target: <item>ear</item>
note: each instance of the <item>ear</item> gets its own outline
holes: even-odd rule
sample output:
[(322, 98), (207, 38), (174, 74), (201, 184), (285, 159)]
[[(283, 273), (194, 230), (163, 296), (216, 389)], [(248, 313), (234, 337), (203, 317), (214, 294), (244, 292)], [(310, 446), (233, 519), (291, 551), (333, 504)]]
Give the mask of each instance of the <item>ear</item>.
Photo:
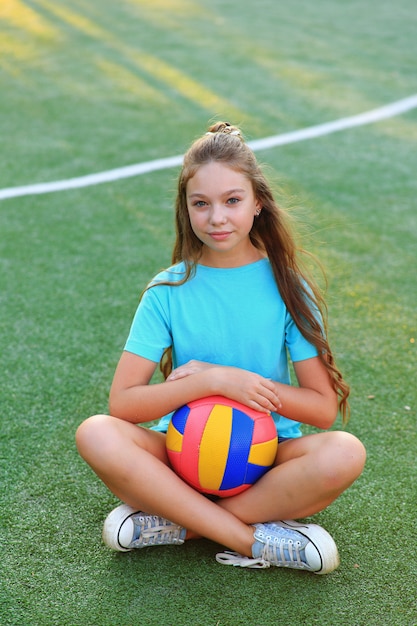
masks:
[(260, 214), (262, 210), (262, 204), (260, 200), (256, 200), (255, 207), (255, 215), (257, 218)]

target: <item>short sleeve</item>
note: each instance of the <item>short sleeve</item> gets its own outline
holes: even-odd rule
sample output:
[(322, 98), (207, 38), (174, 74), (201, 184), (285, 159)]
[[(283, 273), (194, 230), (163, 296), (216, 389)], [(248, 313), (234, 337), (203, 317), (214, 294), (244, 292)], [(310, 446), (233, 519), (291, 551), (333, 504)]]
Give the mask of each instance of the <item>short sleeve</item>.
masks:
[(159, 362), (165, 349), (172, 345), (172, 338), (169, 317), (168, 289), (164, 286), (159, 286), (156, 288), (152, 288), (146, 291), (143, 296), (136, 311), (124, 349), (128, 351), (155, 362)]
[(315, 346), (310, 343), (302, 334), (296, 325), (291, 315), (287, 311), (285, 340), (291, 360), (291, 361), (295, 362), (304, 360), (318, 356), (318, 352)]

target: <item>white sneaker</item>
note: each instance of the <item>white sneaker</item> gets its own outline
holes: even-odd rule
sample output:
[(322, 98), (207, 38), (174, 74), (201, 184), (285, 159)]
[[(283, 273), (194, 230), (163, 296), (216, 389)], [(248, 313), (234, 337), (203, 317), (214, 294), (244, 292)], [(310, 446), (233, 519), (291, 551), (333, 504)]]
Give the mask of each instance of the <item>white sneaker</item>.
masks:
[(102, 536), (105, 544), (109, 547), (114, 550), (125, 552), (137, 548), (159, 545), (180, 545), (184, 543), (186, 531), (187, 530), (161, 517), (154, 515), (149, 515), (143, 512), (136, 510), (125, 504), (122, 504), (117, 507), (109, 514), (104, 523)]
[(328, 532), (318, 525), (314, 524), (303, 524), (292, 520), (255, 524), (256, 529), (254, 534), (255, 542), (252, 549), (253, 558), (245, 557), (233, 552), (226, 552), (217, 554), (216, 559), (219, 563), (250, 568), (267, 568), (271, 566), (284, 567), (308, 571), (321, 575), (329, 573), (339, 566), (339, 557), (336, 544)]

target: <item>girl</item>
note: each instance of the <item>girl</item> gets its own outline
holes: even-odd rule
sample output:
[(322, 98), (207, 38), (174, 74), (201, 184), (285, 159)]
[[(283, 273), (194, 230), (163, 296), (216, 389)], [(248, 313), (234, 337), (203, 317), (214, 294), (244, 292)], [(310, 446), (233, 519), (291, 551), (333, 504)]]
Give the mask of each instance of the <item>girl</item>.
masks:
[[(303, 270), (284, 214), (277, 204), (255, 157), (236, 127), (219, 121), (191, 146), (183, 161), (176, 204), (176, 237), (172, 267), (156, 276), (143, 295), (132, 324), (128, 339), (117, 367), (110, 393), (110, 416), (96, 415), (85, 421), (76, 432), (79, 453), (114, 494), (124, 502), (108, 515), (104, 525), (103, 540), (111, 548), (122, 551), (154, 545), (181, 544), (188, 539), (204, 536), (232, 550), (217, 555), (218, 562), (249, 567), (289, 567), (325, 574), (339, 566), (338, 550), (331, 536), (319, 526), (290, 520), (310, 516), (330, 505), (361, 473), (366, 459), (363, 445), (348, 432), (323, 432), (301, 437), (300, 422), (326, 430), (334, 423), (339, 407), (344, 418), (347, 414), (349, 389), (336, 366), (327, 339), (324, 318), (325, 305), (316, 286)], [(170, 469), (165, 446), (165, 434), (171, 413), (184, 403), (211, 395), (221, 395), (273, 415), (280, 439), (275, 464), (254, 486), (239, 495), (212, 501), (189, 486)], [(158, 362), (165, 376), (164, 383), (149, 384)], [(290, 385), (287, 351), (294, 365), (298, 386)], [(162, 417), (154, 430), (137, 426)]]

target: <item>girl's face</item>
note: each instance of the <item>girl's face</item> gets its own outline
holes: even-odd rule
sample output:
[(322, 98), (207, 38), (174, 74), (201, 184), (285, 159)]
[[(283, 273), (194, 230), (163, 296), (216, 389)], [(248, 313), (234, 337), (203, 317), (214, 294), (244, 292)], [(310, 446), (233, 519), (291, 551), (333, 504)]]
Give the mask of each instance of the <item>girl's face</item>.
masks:
[(261, 258), (261, 254), (252, 244), (249, 237), (256, 212), (261, 210), (261, 205), (255, 197), (252, 185), (248, 179), (242, 174), (224, 164), (217, 162), (211, 162), (199, 167), (194, 176), (188, 180), (186, 191), (187, 205), (192, 229), (203, 244), (202, 255), (200, 259), (201, 264), (217, 267), (233, 267), (248, 264)]

